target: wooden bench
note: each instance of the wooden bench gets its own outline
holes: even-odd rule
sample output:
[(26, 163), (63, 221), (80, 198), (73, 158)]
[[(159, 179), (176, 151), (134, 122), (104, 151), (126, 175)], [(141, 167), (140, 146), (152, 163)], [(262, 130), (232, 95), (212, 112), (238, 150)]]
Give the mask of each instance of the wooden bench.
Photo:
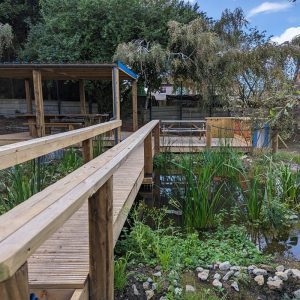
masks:
[[(70, 130), (72, 130), (83, 127), (84, 125), (84, 123), (78, 122), (77, 123), (73, 122), (48, 122), (50, 123), (45, 123), (45, 128), (47, 128), (51, 130), (51, 128), (64, 128)], [(35, 128), (36, 124), (37, 123), (31, 122), (33, 123), (29, 122), (27, 123), (23, 123), (23, 125), (29, 126), (29, 128)], [(47, 133), (52, 133), (50, 132), (49, 132)], [(32, 130), (34, 129), (30, 129)]]

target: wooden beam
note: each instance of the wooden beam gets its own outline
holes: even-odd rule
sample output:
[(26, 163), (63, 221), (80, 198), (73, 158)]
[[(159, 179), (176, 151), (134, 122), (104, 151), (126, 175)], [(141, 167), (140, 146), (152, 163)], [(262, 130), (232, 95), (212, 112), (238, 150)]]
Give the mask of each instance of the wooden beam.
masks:
[(212, 138), (211, 125), (207, 124), (206, 137), (206, 147), (209, 148), (211, 147), (212, 142)]
[(43, 98), (42, 85), (42, 81), (41, 72), (36, 70), (33, 70), (33, 82), (35, 99), (36, 117), (36, 119), (37, 133), (39, 137), (45, 136), (45, 131), (44, 110)]
[(80, 97), (80, 108), (81, 114), (86, 114), (86, 107), (85, 92), (84, 81), (82, 80), (79, 81)]
[[(113, 101), (113, 113), (114, 117), (116, 120), (120, 120), (120, 88), (119, 73), (119, 69), (116, 67), (114, 67), (112, 71), (112, 81)], [(121, 128), (117, 129), (115, 134), (116, 136), (116, 143), (119, 143), (121, 140)]]
[(90, 139), (84, 140), (83, 143), (83, 157), (84, 163), (86, 163), (93, 159), (93, 140), (91, 137)]
[(30, 83), (29, 79), (25, 79), (25, 92), (27, 108), (27, 112), (28, 114), (32, 114), (33, 112), (32, 101), (31, 92)]
[(113, 265), (114, 267), (113, 248), (113, 179), (111, 176), (106, 183), (89, 199), (89, 245), (90, 257), (89, 280), (89, 284), (90, 288), (89, 293), (91, 300), (113, 300), (114, 275)]
[(160, 152), (160, 123), (158, 123), (156, 127), (155, 127), (153, 131), (154, 137), (154, 153), (157, 154)]
[(0, 147), (0, 170), (16, 165), (49, 153), (58, 150), (78, 143), (85, 140), (89, 139), (93, 137), (115, 129), (121, 126), (121, 121), (111, 121), (104, 123), (95, 125), (67, 132), (22, 142), (12, 144)]
[(133, 127), (133, 131), (136, 131), (138, 128), (138, 115), (137, 98), (137, 82), (135, 79), (132, 83), (132, 115)]
[(152, 177), (153, 169), (153, 164), (152, 145), (152, 132), (150, 132), (144, 141), (144, 170), (145, 176), (149, 176)]
[(28, 272), (28, 270), (27, 261), (12, 277), (5, 281), (0, 283), (0, 299), (3, 300), (28, 300), (29, 298)]

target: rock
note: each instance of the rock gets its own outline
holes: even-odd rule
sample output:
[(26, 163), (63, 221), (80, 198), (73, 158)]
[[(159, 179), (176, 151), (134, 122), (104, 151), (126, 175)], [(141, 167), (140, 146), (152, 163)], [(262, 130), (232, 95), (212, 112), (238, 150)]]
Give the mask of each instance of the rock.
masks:
[(209, 275), (209, 270), (203, 270), (202, 272), (198, 273), (198, 278), (203, 281), (206, 281)]
[(295, 214), (291, 214), (293, 215), (289, 215), (288, 218), (289, 220), (294, 221), (292, 220), (297, 220), (300, 218)]
[(161, 271), (161, 266), (159, 265), (158, 264), (155, 268), (156, 271)]
[(154, 291), (152, 290), (147, 290), (146, 293), (147, 300), (148, 300), (152, 299), (154, 295)]
[(291, 269), (288, 269), (283, 272), (287, 274), (287, 276), (291, 276), (293, 273)]
[(258, 268), (254, 265), (252, 265), (247, 268), (247, 270), (250, 272), (248, 273), (252, 273), (254, 269)]
[(291, 269), (292, 275), (293, 278), (300, 279), (300, 271), (297, 269)]
[(234, 273), (235, 278), (236, 277), (240, 276), (240, 271), (238, 271)]
[(186, 285), (186, 289), (185, 287), (186, 292), (195, 292), (196, 291), (195, 287), (194, 287), (191, 285)]
[(140, 294), (138, 290), (137, 289), (136, 285), (134, 283), (132, 286), (134, 295), (137, 296), (141, 295)]
[(267, 271), (265, 269), (261, 269), (257, 268), (253, 270), (253, 274), (257, 276), (258, 275), (267, 275)]
[(283, 272), (285, 268), (284, 267), (283, 265), (280, 265), (276, 267), (276, 271), (279, 272)]
[(213, 265), (211, 264), (209, 265), (207, 265), (208, 270), (209, 269), (213, 269)]
[(234, 266), (230, 267), (230, 270), (235, 271), (240, 271), (241, 267), (240, 269), (240, 266)]
[(162, 297), (161, 296), (159, 300), (168, 300), (167, 297), (163, 296)]
[(259, 286), (265, 285), (264, 284), (264, 279), (263, 275), (257, 275), (254, 279), (257, 283)]
[(162, 275), (161, 271), (159, 271), (155, 273), (152, 275), (156, 277), (161, 277)]
[(283, 287), (283, 281), (280, 279), (276, 279), (278, 280), (269, 280), (267, 283), (267, 284), (269, 288), (269, 289), (274, 290), (281, 290)]
[(235, 291), (239, 292), (239, 287), (237, 283), (237, 282), (234, 281), (231, 285), (231, 286)]
[(152, 283), (153, 283), (153, 282), (152, 278), (148, 277), (147, 282)]
[(220, 275), (222, 274), (216, 273), (215, 274), (213, 278), (219, 280), (220, 280), (222, 276)]
[(212, 283), (213, 286), (218, 288), (222, 288), (222, 283), (218, 280), (220, 279), (214, 279)]
[(231, 265), (229, 261), (224, 262), (219, 264), (219, 269), (222, 271), (226, 271), (230, 269)]
[(203, 272), (204, 269), (201, 267), (197, 267), (196, 270), (196, 272)]
[(275, 275), (280, 279), (284, 281), (287, 281), (288, 280), (288, 276), (287, 273), (280, 271), (282, 272), (275, 272)]
[(234, 271), (228, 271), (223, 278), (223, 281), (228, 281), (230, 277), (234, 274)]
[(150, 283), (147, 281), (143, 283), (143, 289), (145, 290), (149, 290), (150, 288)]
[(157, 289), (158, 284), (157, 283), (153, 283), (152, 285), (152, 289), (153, 291)]
[(300, 289), (297, 290), (293, 292), (293, 296), (297, 299), (300, 299)]

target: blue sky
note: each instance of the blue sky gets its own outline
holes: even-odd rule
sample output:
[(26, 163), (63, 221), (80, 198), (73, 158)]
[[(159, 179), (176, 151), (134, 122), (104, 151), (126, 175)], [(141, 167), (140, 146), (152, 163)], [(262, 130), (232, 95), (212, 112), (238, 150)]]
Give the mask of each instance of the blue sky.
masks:
[(248, 19), (252, 26), (256, 26), (259, 30), (266, 30), (267, 34), (274, 36), (273, 40), (279, 43), (289, 40), (294, 36), (300, 34), (300, 2), (299, 0), (295, 3), (292, 3), (287, 0), (269, 1), (249, 0), (190, 0), (192, 3), (196, 1), (199, 5), (201, 10), (207, 12), (208, 16), (212, 17), (216, 19), (220, 17), (223, 10), (227, 8), (232, 10), (240, 6), (244, 11), (248, 18)]

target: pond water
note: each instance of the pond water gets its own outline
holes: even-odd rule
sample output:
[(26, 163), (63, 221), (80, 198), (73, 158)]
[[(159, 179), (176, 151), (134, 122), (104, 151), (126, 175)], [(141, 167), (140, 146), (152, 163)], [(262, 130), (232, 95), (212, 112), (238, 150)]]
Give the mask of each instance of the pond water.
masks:
[[(276, 230), (270, 231), (260, 231), (258, 230), (254, 231), (249, 229), (249, 237), (263, 253), (289, 258), (295, 260), (300, 260), (300, 219), (290, 223), (288, 227), (286, 226)], [(154, 180), (154, 185), (153, 190), (142, 191), (141, 194), (143, 196), (144, 200), (148, 206), (160, 208), (164, 207), (168, 207), (169, 218), (177, 225), (181, 225), (181, 213), (179, 209), (172, 204), (172, 199), (175, 199), (177, 196), (180, 197), (180, 186), (182, 185), (183, 179), (181, 174), (161, 174), (157, 171)]]

